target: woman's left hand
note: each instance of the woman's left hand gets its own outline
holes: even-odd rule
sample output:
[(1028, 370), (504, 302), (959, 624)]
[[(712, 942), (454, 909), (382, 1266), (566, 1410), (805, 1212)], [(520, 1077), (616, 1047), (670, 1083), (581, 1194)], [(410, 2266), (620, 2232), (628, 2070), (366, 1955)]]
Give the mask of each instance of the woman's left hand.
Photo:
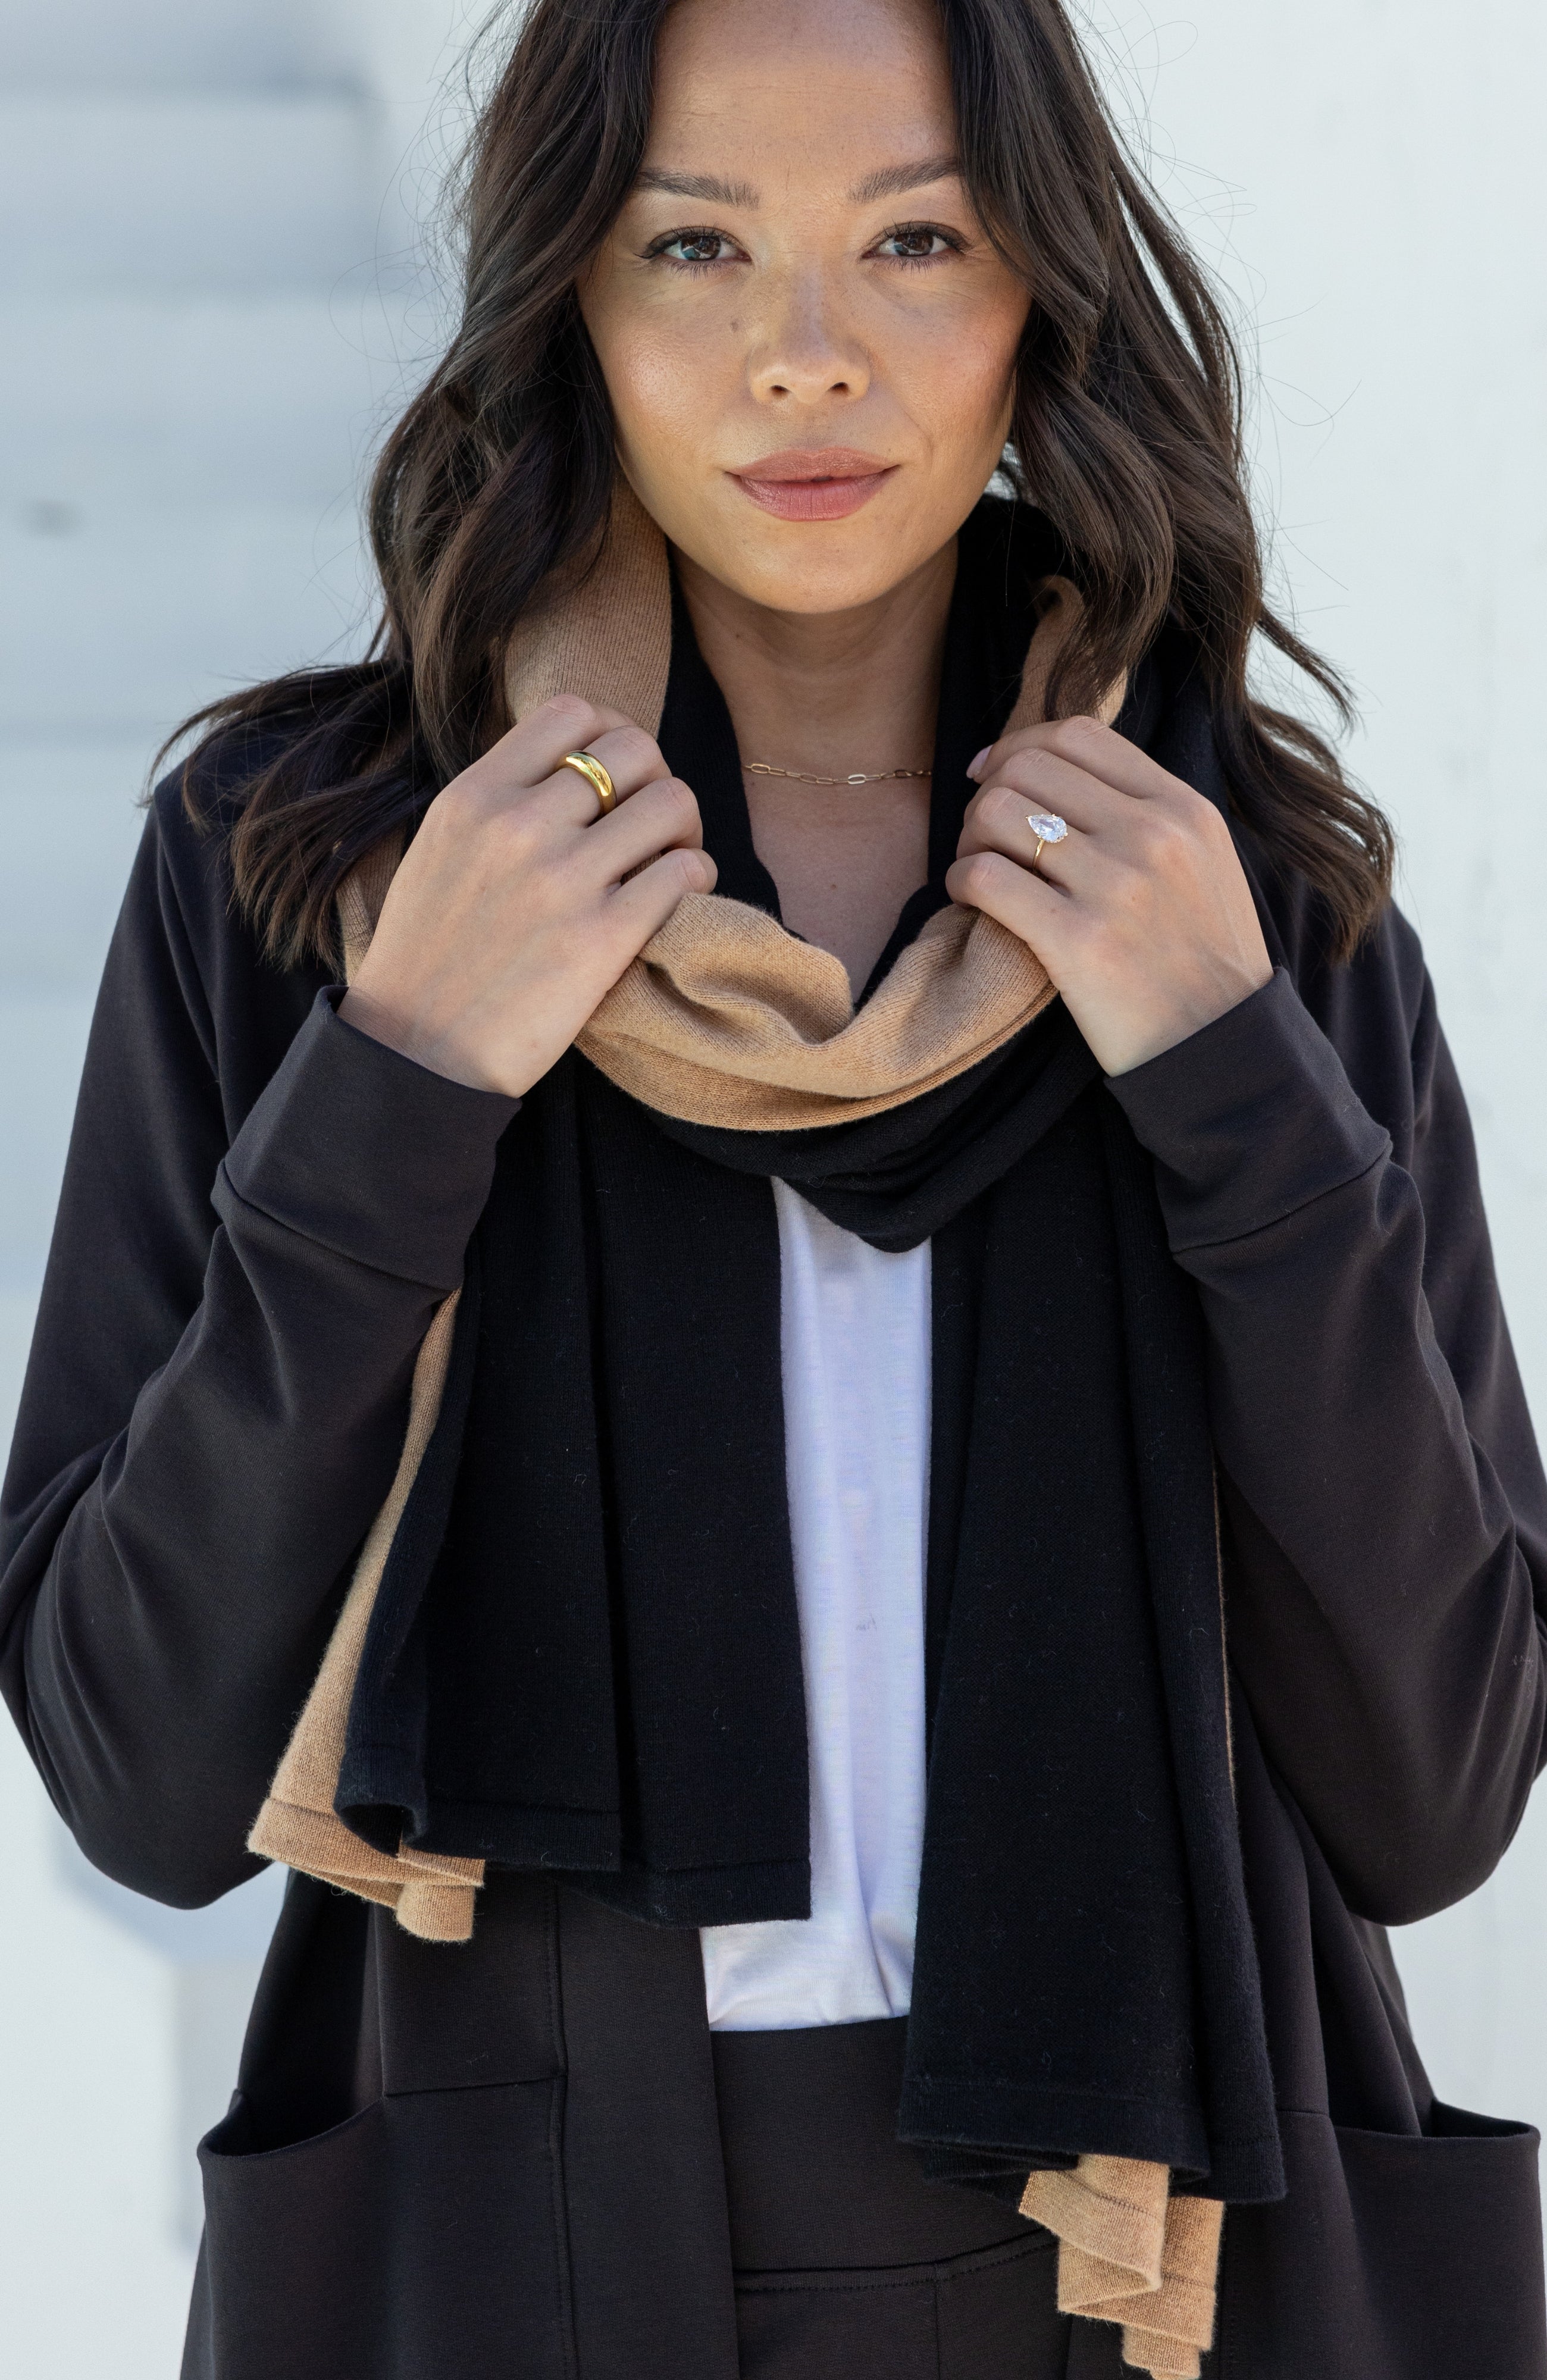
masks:
[[(954, 900), (992, 916), (1026, 943), (1046, 968), (1105, 1074), (1118, 1075), (1169, 1049), (1232, 1009), (1269, 981), (1273, 971), (1252, 897), (1224, 820), (1213, 805), (1099, 721), (1079, 717), (1016, 732), (992, 747), (973, 771), (981, 788), (970, 804), (946, 888)], [(1067, 822), (1066, 839), (1045, 843), (1033, 870), (1038, 837), (1028, 819), (1047, 812)]]

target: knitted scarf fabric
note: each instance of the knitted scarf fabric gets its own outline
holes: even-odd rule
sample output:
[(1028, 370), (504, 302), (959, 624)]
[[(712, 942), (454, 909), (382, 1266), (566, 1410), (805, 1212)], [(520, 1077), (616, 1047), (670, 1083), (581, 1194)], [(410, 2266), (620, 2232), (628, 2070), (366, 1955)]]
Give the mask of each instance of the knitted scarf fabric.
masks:
[[(1035, 718), (1066, 603), (1044, 524), (987, 500), (962, 533), (936, 759), (930, 875), (857, 1008), (839, 963), (786, 934), (749, 840), (730, 721), (674, 603), (664, 542), (625, 492), (602, 568), (528, 627), (511, 662), (511, 710), (564, 689), (629, 709), (699, 792), (725, 892), (685, 900), (506, 1132), (463, 1283), (423, 1344), (399, 1475), (366, 1544), (322, 1672), (252, 1837), (253, 1848), (388, 1904), (419, 1934), (465, 1939), (485, 1864), (547, 1869), (649, 1922), (695, 1926), (810, 1914), (806, 1716), (785, 1485), (774, 1176), (879, 1248), (933, 1243), (933, 1407), (926, 1636), (930, 1773), (901, 2131), (938, 2177), (1006, 2194), (1060, 2237), (1060, 2304), (1122, 2325), (1128, 2361), (1184, 2380), (1211, 2339), (1221, 2204), (1279, 2197), (1284, 2183), (1232, 1797), (1212, 1463), (1197, 1305), (1169, 1255), (1148, 1163), (1037, 961), (993, 922), (947, 905), (940, 885), (969, 792), (964, 761), (1011, 718)], [(1222, 800), (1206, 709), (1184, 670), (1159, 654), (1127, 692), (1123, 731)], [(359, 964), (396, 855), (359, 870), (339, 905), (347, 965)]]

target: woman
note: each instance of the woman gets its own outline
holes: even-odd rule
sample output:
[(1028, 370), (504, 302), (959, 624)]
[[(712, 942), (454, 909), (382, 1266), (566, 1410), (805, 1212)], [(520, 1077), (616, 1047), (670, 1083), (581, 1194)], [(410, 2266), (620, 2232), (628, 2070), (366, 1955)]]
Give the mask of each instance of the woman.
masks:
[(1312, 731), (1246, 692), (1258, 631), (1332, 693), (1336, 681), (1266, 609), (1240, 474), (1231, 348), (1197, 270), (1114, 140), (1057, 0), (615, 0), (584, 16), (536, 0), (477, 132), (466, 200), (467, 305), (449, 353), (387, 444), (372, 505), (386, 613), (374, 658), (216, 705), (193, 761), (159, 790), (104, 979), (6, 1496), (6, 1682), (48, 1787), (91, 1857), (139, 1891), (198, 1904), (278, 1855), (295, 1867), (229, 2116), (202, 2147), (209, 2218), (184, 2371), (216, 2380), (1016, 2376), (1544, 2374), (1534, 2134), (1437, 2104), (1413, 2051), (1383, 1931), (1473, 1889), (1507, 1845), (1541, 1754), (1547, 1499), (1493, 1284), (1466, 1117), (1413, 936), (1389, 906), (1390, 836)]

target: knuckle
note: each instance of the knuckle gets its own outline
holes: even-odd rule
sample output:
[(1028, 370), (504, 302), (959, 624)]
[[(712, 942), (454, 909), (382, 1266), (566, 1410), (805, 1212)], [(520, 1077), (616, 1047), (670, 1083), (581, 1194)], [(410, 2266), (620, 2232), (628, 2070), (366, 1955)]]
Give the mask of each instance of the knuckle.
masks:
[(1178, 807), (1180, 816), (1196, 837), (1214, 849), (1223, 849), (1231, 844), (1230, 832), (1225, 818), (1213, 803), (1189, 786), (1182, 786)]
[(1069, 755), (1055, 747), (1038, 746), (1021, 757), (1009, 782), (1014, 790), (1033, 798), (1045, 788), (1050, 789), (1061, 781), (1066, 783), (1066, 771)]
[(1066, 762), (1099, 775), (1102, 761), (1109, 753), (1112, 732), (1097, 718), (1085, 714), (1078, 714), (1061, 723), (1060, 755)]
[(637, 768), (647, 771), (660, 764), (661, 755), (655, 740), (634, 723), (608, 732), (608, 740), (615, 751), (620, 767)]
[(689, 786), (680, 778), (666, 778), (653, 783), (645, 790), (650, 799), (652, 809), (659, 812), (663, 827), (670, 830), (697, 823), (699, 815), (697, 800)]
[(548, 698), (527, 715), (528, 719), (567, 725), (571, 722), (594, 722), (598, 715), (594, 707), (582, 697), (568, 693), (560, 693)]
[(458, 777), (442, 789), (429, 807), (416, 840), (421, 840), (427, 848), (438, 844), (442, 837), (454, 841), (457, 838), (476, 801), (465, 777)]
[(996, 855), (984, 851), (976, 851), (959, 863), (962, 889), (971, 900), (990, 893), (997, 876)]
[(501, 780), (498, 773), (486, 759), (476, 761), (445, 785), (432, 805), (429, 815), (444, 825), (460, 825), (481, 815), (498, 791)]
[(1051, 725), (1043, 748), (1065, 759), (1077, 760), (1089, 746), (1088, 729), (1095, 723), (1078, 715), (1059, 720)]

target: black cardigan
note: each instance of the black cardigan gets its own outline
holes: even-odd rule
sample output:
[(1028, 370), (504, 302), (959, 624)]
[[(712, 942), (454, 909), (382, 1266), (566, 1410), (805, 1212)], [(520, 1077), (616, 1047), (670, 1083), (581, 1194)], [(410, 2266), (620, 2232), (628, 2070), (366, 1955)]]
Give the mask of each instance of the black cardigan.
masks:
[[(242, 1844), (326, 1643), (347, 1565), (392, 1476), (414, 1353), (436, 1304), (455, 1283), (513, 1102), (430, 1075), (314, 1004), (323, 972), (274, 973), (230, 915), (222, 843), (195, 836), (171, 787), (158, 795), (106, 965), (4, 1500), (3, 1673), (9, 1701), (55, 1802), (91, 1860), (131, 1888), (181, 1906), (207, 1902), (253, 1871)], [(1209, 1028), (1112, 1086), (1156, 1164), (1174, 1253), (1200, 1287), (1210, 1331), (1213, 1418), (1236, 1543), (1229, 1639), (1266, 1746), (1314, 1827), (1352, 1909), (1386, 1924), (1420, 1918), (1476, 1888), (1505, 1850), (1543, 1755), (1547, 1491), (1497, 1296), (1467, 1114), (1415, 937), (1394, 913), (1351, 968), (1319, 964), (1305, 904), (1269, 880), (1270, 929), (1290, 972)]]
[[(182, 1906), (207, 1902), (253, 1871), (243, 1841), (322, 1656), (351, 1557), (394, 1472), (414, 1353), (488, 1194), (494, 1145), (516, 1103), (438, 1078), (340, 1022), (320, 969), (274, 972), (232, 911), (223, 838), (194, 833), (170, 784), (160, 789), (108, 957), (4, 1500), (0, 1647), (6, 1694), (55, 1801), (91, 1859), (129, 1887)], [(1497, 1297), (1466, 1111), (1415, 936), (1394, 912), (1349, 967), (1324, 963), (1309, 898), (1263, 868), (1259, 889), (1271, 950), (1285, 972), (1228, 1016), (1111, 1086), (1155, 1166), (1174, 1255), (1200, 1286), (1209, 1336), (1212, 1410), (1226, 1504), (1229, 1638), (1241, 1699), (1243, 1835), (1260, 1845), (1253, 1886), (1269, 1996), (1292, 2035), (1317, 1997), (1303, 1953), (1321, 1890), (1400, 2032), (1390, 1960), (1369, 1926), (1419, 1918), (1477, 1887), (1505, 1850), (1543, 1755), (1547, 1491)], [(381, 2081), (381, 2046), (360, 2064), (359, 1960), (368, 1920), (294, 1889), (273, 1971), (306, 1998), (325, 1969), (354, 2015), (328, 2019), (348, 2056), (298, 2051), (272, 1983), (245, 2070), (251, 2145), (302, 2138)], [(514, 1879), (489, 1904), (551, 1929), (570, 1896)], [(1409, 2058), (1410, 2118), (1376, 2126), (1413, 2135), (1443, 2128)], [(407, 1973), (414, 1958), (370, 1921), (378, 1961)], [(589, 1940), (619, 1923), (589, 1912), (567, 1922)], [(470, 2039), (438, 2054), (493, 2073)], [(457, 1990), (497, 1956), (501, 1920)], [(245, 2372), (234, 2348), (198, 2370)], [(1341, 1954), (1318, 1936), (1322, 1971)]]

